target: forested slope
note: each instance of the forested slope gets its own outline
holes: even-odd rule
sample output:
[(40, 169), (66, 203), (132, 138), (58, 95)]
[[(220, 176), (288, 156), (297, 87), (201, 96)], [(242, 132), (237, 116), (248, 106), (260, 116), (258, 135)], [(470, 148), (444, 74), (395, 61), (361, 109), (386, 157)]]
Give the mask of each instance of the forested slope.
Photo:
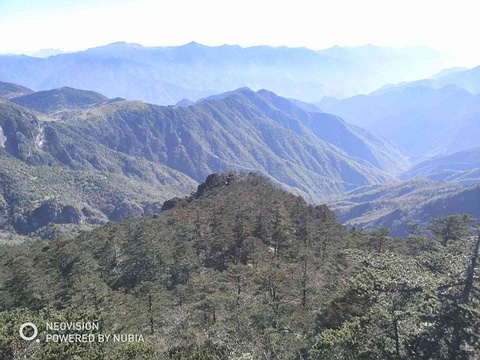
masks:
[[(171, 201), (157, 218), (130, 219), (85, 232), (73, 239), (61, 238), (28, 246), (10, 247), (0, 255), (0, 353), (7, 357), (29, 356), (34, 359), (154, 359), (439, 359), (476, 359), (479, 355), (478, 307), (478, 249), (480, 242), (468, 217), (452, 216), (432, 221), (427, 239), (416, 231), (407, 241), (391, 238), (385, 228), (369, 232), (349, 231), (337, 223), (333, 214), (326, 206), (310, 206), (302, 199), (275, 188), (266, 180), (255, 175), (210, 175), (192, 196)], [(27, 319), (44, 329), (45, 322), (55, 319), (100, 320), (103, 332), (143, 334), (146, 342), (121, 344), (109, 343), (59, 344), (42, 342), (45, 332), (40, 330), (41, 342), (19, 343), (16, 336), (18, 326)]]

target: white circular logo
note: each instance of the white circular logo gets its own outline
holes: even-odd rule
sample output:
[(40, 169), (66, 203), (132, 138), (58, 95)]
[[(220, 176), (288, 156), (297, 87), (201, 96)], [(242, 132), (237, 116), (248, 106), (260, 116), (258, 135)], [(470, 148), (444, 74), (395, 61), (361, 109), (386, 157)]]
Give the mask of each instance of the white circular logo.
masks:
[[(22, 324), (19, 330), (20, 337), (25, 340), (28, 341), (34, 340), (37, 336), (38, 334), (38, 330), (35, 324), (29, 322), (27, 323)], [(26, 336), (24, 333), (25, 328), (32, 328), (33, 330), (33, 334), (30, 336)]]

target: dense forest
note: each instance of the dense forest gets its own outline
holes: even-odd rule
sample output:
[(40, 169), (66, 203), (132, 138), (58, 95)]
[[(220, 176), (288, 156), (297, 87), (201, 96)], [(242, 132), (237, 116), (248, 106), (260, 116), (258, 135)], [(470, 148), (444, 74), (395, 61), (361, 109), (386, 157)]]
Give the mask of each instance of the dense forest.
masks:
[[(258, 175), (225, 173), (208, 177), (190, 197), (167, 200), (161, 213), (152, 217), (130, 218), (81, 233), (75, 238), (65, 237), (19, 245), (5, 245), (0, 256), (0, 359), (7, 359), (165, 359), (398, 359), (478, 359), (480, 355), (480, 311), (479, 254), (480, 238), (478, 225), (467, 215), (452, 215), (432, 220), (425, 229), (412, 224), (408, 238), (393, 238), (385, 227), (367, 231), (341, 226), (326, 205), (310, 205), (301, 198), (280, 190)], [(62, 344), (43, 341), (45, 321), (99, 320), (103, 332), (144, 334), (145, 343), (90, 343)], [(25, 342), (18, 337), (19, 325), (28, 321), (38, 324), (40, 342)]]

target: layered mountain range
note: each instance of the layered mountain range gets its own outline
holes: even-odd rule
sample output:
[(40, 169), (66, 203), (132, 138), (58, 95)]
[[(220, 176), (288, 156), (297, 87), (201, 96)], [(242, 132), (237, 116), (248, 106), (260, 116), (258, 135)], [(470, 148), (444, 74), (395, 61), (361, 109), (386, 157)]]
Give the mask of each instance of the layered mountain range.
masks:
[[(396, 235), (405, 237), (412, 221), (425, 225), (430, 218), (460, 212), (479, 213), (477, 187), (480, 171), (478, 96), (456, 84), (432, 85), (442, 79), (463, 79), (475, 73), (471, 70), (451, 69), (427, 80), (385, 87), (373, 93), (340, 100), (326, 97), (319, 103), (313, 104), (279, 96), (268, 90), (253, 91), (248, 87), (213, 95), (180, 100), (177, 105), (161, 106), (116, 97), (110, 98), (98, 92), (67, 87), (36, 91), (11, 83), (0, 83), (0, 180), (3, 186), (1, 226), (7, 233), (49, 238), (133, 216), (157, 214), (166, 200), (188, 194), (211, 173), (234, 171), (242, 173), (253, 172), (268, 178), (277, 186), (314, 203), (329, 202), (341, 221), (349, 225), (370, 228), (385, 225)], [(88, 51), (89, 56), (124, 56), (125, 47), (133, 59), (139, 51), (153, 55), (154, 50), (123, 44)], [(345, 50), (336, 49), (335, 56), (346, 56)], [(213, 49), (205, 47), (207, 53)]]
[(417, 177), (425, 177), (432, 180), (445, 181), (456, 181), (465, 184), (480, 182), (480, 147), (476, 147), (444, 156), (439, 156), (426, 160), (415, 165), (407, 172), (402, 174), (400, 178), (407, 179)]
[(0, 55), (0, 80), (21, 84), (37, 91), (67, 86), (82, 89), (96, 91), (110, 97), (120, 96), (132, 100), (137, 99), (156, 104), (174, 104), (185, 98), (195, 101), (200, 98), (245, 86), (258, 90), (264, 88), (283, 96), (308, 101), (316, 101), (324, 95), (344, 97), (372, 91), (387, 83), (416, 80), (431, 75), (445, 67), (450, 62), (447, 57), (433, 50), (423, 47), (399, 49), (383, 48), (370, 45), (359, 47), (336, 47), (319, 51), (301, 48), (259, 46), (246, 48), (228, 45), (212, 47), (193, 42), (182, 46), (172, 47), (146, 47), (136, 44), (120, 42), (73, 53), (61, 54), (44, 58), (31, 57), (23, 55)]
[(409, 82), (404, 82), (397, 84), (393, 84), (385, 85), (376, 92), (388, 91), (392, 89), (400, 89), (410, 87), (426, 86), (432, 88), (439, 89), (448, 85), (456, 85), (456, 86), (466, 90), (471, 93), (475, 94), (480, 93), (480, 66), (469, 69), (460, 67), (445, 69), (430, 78)]
[(340, 100), (326, 97), (316, 104), (323, 110), (340, 116), (349, 122), (365, 128), (383, 136), (400, 146), (405, 153), (415, 156), (431, 156), (444, 155), (474, 147), (480, 146), (480, 95), (476, 93), (478, 89), (474, 86), (480, 77), (474, 75), (478, 73), (478, 67), (470, 70), (462, 70), (433, 79), (424, 80), (381, 89), (368, 95), (360, 95)]
[(480, 213), (480, 189), (478, 185), (480, 178), (480, 122), (479, 67), (471, 69), (454, 68), (446, 70), (429, 79), (386, 86), (368, 95), (360, 95), (340, 100), (326, 97), (316, 104), (324, 110), (338, 115), (353, 123), (385, 137), (399, 146), (413, 164), (411, 168), (398, 176), (401, 181), (359, 188), (339, 197), (330, 200), (330, 205), (335, 210), (341, 221), (350, 225), (368, 228), (387, 226), (395, 236), (406, 236), (413, 222), (424, 226), (430, 218), (458, 213), (467, 213), (478, 218)]
[[(9, 241), (0, 255), (0, 355), (3, 359), (28, 354), (42, 358), (69, 358), (140, 359), (353, 359), (446, 358), (478, 359), (477, 338), (479, 300), (476, 291), (480, 238), (469, 215), (480, 219), (480, 184), (467, 186), (444, 179), (473, 179), (466, 173), (478, 165), (478, 148), (424, 161), (411, 168), (405, 156), (388, 141), (309, 104), (280, 97), (269, 91), (244, 88), (196, 101), (167, 107), (116, 98), (111, 100), (95, 92), (64, 88), (25, 94), (0, 101), (0, 228), (0, 242)], [(137, 343), (121, 344), (110, 342), (68, 344), (18, 341), (18, 329), (28, 320), (43, 330), (52, 320), (72, 317), (94, 322), (101, 318), (103, 330), (143, 337)], [(15, 246), (12, 242), (20, 235), (49, 239)], [(394, 178), (419, 176), (439, 177), (442, 181), (419, 178), (403, 181)], [(244, 173), (209, 174), (229, 169)]]

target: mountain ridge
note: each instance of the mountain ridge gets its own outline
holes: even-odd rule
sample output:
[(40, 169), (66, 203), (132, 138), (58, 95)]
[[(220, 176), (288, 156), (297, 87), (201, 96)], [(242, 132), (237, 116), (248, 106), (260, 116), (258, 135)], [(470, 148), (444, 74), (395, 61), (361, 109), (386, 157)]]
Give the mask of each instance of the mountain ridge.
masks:
[[(191, 141), (197, 142), (196, 137), (191, 131), (196, 128), (195, 133), (203, 132), (202, 128), (206, 126), (210, 129), (202, 138), (210, 141), (235, 144), (238, 140), (232, 139), (232, 133), (241, 138), (243, 146), (235, 145), (239, 151), (243, 152), (254, 167), (238, 168), (239, 160), (234, 160), (237, 155), (226, 149), (222, 151), (198, 143), (200, 147), (193, 153), (185, 156), (194, 155), (199, 159), (205, 156), (210, 159), (211, 164), (218, 164), (206, 170), (196, 170), (190, 165), (185, 168), (177, 168), (195, 179), (205, 178), (210, 173), (224, 170), (251, 171), (255, 169), (262, 171), (263, 166), (253, 165), (258, 161), (265, 164), (263, 160), (257, 156), (256, 160), (246, 153), (245, 144), (252, 141), (258, 145), (249, 145), (249, 149), (264, 149), (269, 152), (275, 149), (281, 152), (280, 158), (272, 153), (268, 156), (272, 159), (277, 158), (284, 170), (276, 172), (276, 176), (287, 179), (289, 175), (285, 176), (303, 162), (309, 171), (319, 171), (322, 167), (326, 172), (328, 168), (327, 163), (320, 164), (299, 159), (289, 144), (285, 142), (287, 138), (301, 143), (306, 141), (315, 147), (319, 147), (328, 152), (339, 152), (326, 143), (322, 144), (302, 124), (293, 118), (285, 115), (278, 117), (281, 112), (265, 102), (263, 98), (250, 90), (243, 89), (226, 98), (221, 100), (209, 100), (192, 107), (181, 108), (163, 107), (141, 103), (121, 102), (86, 111), (77, 124), (81, 126), (90, 126), (88, 133), (93, 132), (95, 137), (101, 141), (107, 141), (101, 133), (97, 133), (92, 127), (96, 127), (95, 118), (103, 113), (109, 116), (127, 118), (135, 115), (135, 111), (145, 111), (143, 119), (149, 118), (147, 128), (154, 128), (158, 122), (155, 118), (163, 118), (162, 122), (170, 118), (180, 116), (177, 123), (171, 125), (179, 127), (181, 143)], [(133, 147), (125, 148), (125, 141), (118, 139), (109, 145), (127, 152), (133, 151)], [(274, 126), (282, 135), (276, 139), (270, 137), (265, 131), (268, 127)], [(195, 116), (202, 114), (202, 125), (183, 121), (193, 114)], [(144, 150), (140, 150), (144, 146), (139, 144), (139, 151), (146, 151), (152, 159), (156, 157), (154, 150), (147, 147), (156, 145), (148, 145)], [(168, 166), (177, 166), (177, 160), (164, 160)], [(231, 165), (227, 166), (222, 159), (226, 159), (233, 155)], [(219, 111), (224, 114), (228, 114), (228, 117), (211, 117)], [(259, 113), (257, 109), (263, 106), (263, 111), (270, 112), (270, 116), (266, 113)], [(239, 122), (233, 119), (241, 119), (246, 116), (250, 120)], [(265, 141), (271, 143), (267, 147), (259, 144)], [(243, 134), (255, 134), (254, 137), (246, 138)], [(206, 162), (197, 160), (192, 163), (202, 164)], [(336, 186), (332, 181), (324, 178), (324, 182), (329, 182)], [(165, 142), (166, 147), (174, 145)], [(360, 160), (359, 166), (363, 168), (366, 164), (362, 165)], [(105, 122), (101, 122), (100, 126), (105, 126)], [(128, 126), (133, 126), (133, 124), (123, 123)], [(225, 133), (225, 127), (230, 129)], [(297, 138), (302, 134), (303, 139)], [(318, 160), (323, 156), (317, 155)], [(138, 136), (152, 136), (144, 134)], [(166, 137), (161, 142), (167, 141)], [(164, 153), (167, 158), (169, 153)], [(108, 126), (114, 126), (113, 122)], [(298, 149), (302, 148), (299, 144)]]
[[(341, 193), (363, 185), (382, 182), (392, 178), (392, 167), (408, 163), (401, 153), (378, 138), (349, 125), (342, 120), (301, 102), (280, 97), (266, 90), (255, 92), (244, 87), (220, 98), (206, 100), (191, 106), (173, 106), (163, 107), (142, 102), (117, 99), (104, 100), (96, 94), (92, 103), (59, 102), (55, 95), (59, 92), (92, 95), (80, 90), (64, 89), (35, 93), (23, 100), (39, 97), (46, 115), (4, 100), (0, 101), (1, 158), (7, 169), (9, 163), (14, 172), (4, 178), (24, 201), (22, 220), (15, 225), (24, 235), (30, 232), (44, 234), (49, 232), (43, 226), (29, 226), (32, 213), (38, 208), (61, 213), (66, 206), (73, 222), (89, 224), (149, 212), (171, 196), (180, 196), (211, 174), (231, 170), (244, 173), (255, 172), (267, 177), (279, 187), (312, 201), (318, 201), (328, 195)], [(35, 192), (29, 179), (41, 176), (44, 183), (51, 182), (53, 188), (60, 189), (62, 181), (80, 185), (90, 177), (93, 188), (99, 191), (104, 185), (118, 190), (123, 199), (111, 208), (105, 208), (106, 198), (101, 196), (87, 206), (93, 209), (85, 216), (81, 210), (86, 207), (87, 192), (72, 193), (73, 204), (69, 204), (66, 197), (59, 193), (59, 202), (41, 208), (43, 201), (41, 195)], [(158, 193), (154, 196), (134, 196), (121, 186), (129, 184), (147, 194)], [(4, 224), (11, 224), (12, 199), (5, 202)], [(62, 172), (59, 179), (53, 179), (51, 173), (55, 168)], [(65, 222), (64, 218), (51, 215), (52, 222)], [(27, 194), (33, 190), (34, 198)]]
[(455, 85), (448, 85), (439, 89), (435, 89), (427, 86), (417, 86), (398, 88), (393, 88), (380, 92), (339, 100), (327, 98), (315, 104), (325, 111), (341, 116), (345, 120), (374, 132), (394, 142), (405, 152), (412, 155), (420, 155), (431, 156), (442, 155), (466, 149), (480, 145), (480, 95), (475, 95)]
[(75, 89), (70, 87), (63, 87), (58, 89), (54, 89), (36, 92), (10, 99), (13, 102), (24, 107), (47, 114), (55, 114), (56, 111), (63, 110), (68, 110), (81, 109), (107, 101), (109, 99), (101, 94), (91, 91)]
[(23, 86), (12, 83), (4, 82), (0, 81), (0, 99), (9, 100), (23, 95), (27, 95), (33, 93), (34, 91)]
[(435, 181), (424, 178), (416, 178), (408, 180), (369, 186), (356, 189), (346, 194), (330, 199), (327, 203), (336, 214), (339, 221), (350, 227), (357, 227), (368, 230), (378, 227), (385, 227), (389, 229), (392, 236), (407, 237), (411, 230), (412, 223), (424, 228), (431, 219), (461, 213), (471, 214), (475, 219), (480, 219), (480, 184), (464, 186), (456, 182), (443, 182)]
[(423, 177), (439, 181), (457, 181), (463, 184), (469, 184), (477, 182), (480, 182), (480, 147), (472, 148), (444, 156), (439, 156), (429, 159), (417, 164), (399, 177), (402, 179), (409, 179), (413, 177)]
[[(445, 58), (441, 53), (420, 51), (420, 49), (385, 49), (377, 47), (344, 48), (341, 54), (329, 54), (327, 50), (312, 50), (305, 48), (271, 47), (267, 46), (245, 47), (227, 45), (210, 47), (195, 43), (174, 47), (147, 47), (119, 42), (74, 53), (61, 54), (42, 59), (23, 56), (0, 56), (0, 80), (24, 84), (36, 90), (44, 90), (65, 86), (96, 91), (110, 97), (118, 96), (133, 100), (138, 99), (159, 105), (174, 104), (184, 98), (195, 100), (247, 85), (255, 90), (266, 88), (286, 97), (309, 101), (317, 100), (323, 93), (333, 96), (345, 96), (371, 91), (387, 83), (421, 78), (444, 67)], [(371, 68), (374, 63), (377, 69), (375, 77), (366, 76), (366, 68)], [(392, 66), (379, 66), (383, 62)]]

